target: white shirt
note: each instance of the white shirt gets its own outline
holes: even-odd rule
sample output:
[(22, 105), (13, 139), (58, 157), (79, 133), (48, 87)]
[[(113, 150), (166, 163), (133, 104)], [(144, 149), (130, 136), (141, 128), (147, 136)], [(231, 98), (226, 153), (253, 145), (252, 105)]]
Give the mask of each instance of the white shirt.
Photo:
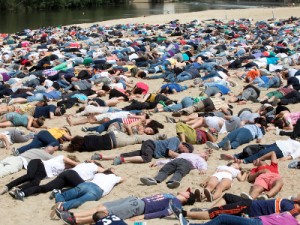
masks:
[(121, 177), (119, 177), (114, 174), (108, 174), (98, 173), (96, 174), (95, 174), (94, 178), (91, 182), (96, 184), (97, 185), (103, 190), (103, 194), (102, 196), (106, 195), (112, 190), (115, 185), (121, 181)]
[(284, 157), (289, 156), (290, 156), (294, 159), (298, 157), (300, 157), (300, 142), (296, 141), (292, 139), (287, 139), (289, 140), (280, 140), (276, 141), (276, 144), (278, 147), (282, 152)]
[(87, 181), (93, 179), (98, 170), (98, 166), (96, 164), (92, 163), (81, 163), (79, 164), (73, 168), (71, 169), (75, 171), (76, 171), (81, 178), (85, 181)]
[(232, 174), (232, 178), (236, 178), (241, 172), (241, 171), (231, 166), (222, 165), (224, 166), (219, 166), (217, 167), (217, 171), (215, 172), (222, 172), (227, 171), (231, 173)]
[(65, 168), (64, 157), (62, 154), (51, 159), (44, 161), (42, 161), (44, 165), (45, 170), (48, 178), (50, 178), (54, 176), (56, 176), (62, 172)]

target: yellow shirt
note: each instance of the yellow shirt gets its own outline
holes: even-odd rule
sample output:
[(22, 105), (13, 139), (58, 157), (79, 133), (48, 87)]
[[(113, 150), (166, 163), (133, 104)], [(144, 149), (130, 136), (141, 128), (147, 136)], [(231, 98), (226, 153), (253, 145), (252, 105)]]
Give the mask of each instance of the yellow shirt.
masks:
[(48, 129), (48, 131), (54, 138), (58, 139), (62, 137), (63, 137), (63, 135), (67, 133), (64, 129), (60, 128), (50, 128), (52, 129)]

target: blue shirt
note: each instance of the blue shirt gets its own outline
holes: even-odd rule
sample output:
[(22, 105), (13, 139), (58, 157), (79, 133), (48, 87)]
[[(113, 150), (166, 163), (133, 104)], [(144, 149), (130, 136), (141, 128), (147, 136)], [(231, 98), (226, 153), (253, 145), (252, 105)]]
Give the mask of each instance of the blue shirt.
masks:
[[(286, 199), (271, 199), (269, 200), (253, 200), (251, 205), (250, 207), (250, 211), (249, 216), (251, 217), (255, 217), (265, 215), (269, 215), (274, 213), (289, 212), (294, 216), (296, 216), (299, 214), (295, 208), (294, 206), (294, 202)], [(280, 210), (279, 212), (276, 212), (276, 208)]]
[(230, 89), (223, 85), (217, 84), (215, 84), (215, 87), (217, 87), (223, 95), (226, 94), (228, 94), (230, 91)]
[(50, 112), (54, 113), (57, 107), (53, 105), (48, 105), (46, 106), (37, 106), (35, 109), (35, 111), (33, 117), (36, 118), (42, 117), (49, 118), (50, 118)]
[(248, 125), (244, 125), (243, 128), (245, 128), (249, 130), (253, 138), (253, 139), (257, 138), (259, 139), (263, 137), (263, 134), (261, 128), (254, 124), (246, 124)]
[(166, 88), (169, 88), (168, 93), (173, 93), (173, 90), (177, 91), (175, 92), (180, 92), (187, 89), (187, 86), (181, 86), (180, 84), (174, 83), (170, 83), (172, 84), (165, 84), (161, 86), (161, 88), (162, 90)]
[(154, 141), (155, 146), (154, 157), (155, 158), (160, 158), (167, 157), (168, 155), (169, 150), (176, 151), (174, 152), (179, 152), (178, 149), (180, 142), (179, 138), (177, 137), (173, 137), (165, 140), (160, 140)]
[(43, 94), (43, 95), (50, 99), (60, 99), (61, 97), (61, 92), (57, 91), (52, 91), (44, 93)]

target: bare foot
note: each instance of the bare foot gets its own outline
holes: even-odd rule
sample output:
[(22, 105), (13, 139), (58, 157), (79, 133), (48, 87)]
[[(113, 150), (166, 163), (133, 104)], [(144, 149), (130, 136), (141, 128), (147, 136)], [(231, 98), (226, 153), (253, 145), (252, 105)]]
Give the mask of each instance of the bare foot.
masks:
[(234, 156), (227, 154), (221, 154), (220, 157), (222, 160), (234, 160), (235, 159)]
[(70, 126), (73, 126), (73, 122), (72, 121), (71, 116), (68, 116), (66, 119), (66, 120)]

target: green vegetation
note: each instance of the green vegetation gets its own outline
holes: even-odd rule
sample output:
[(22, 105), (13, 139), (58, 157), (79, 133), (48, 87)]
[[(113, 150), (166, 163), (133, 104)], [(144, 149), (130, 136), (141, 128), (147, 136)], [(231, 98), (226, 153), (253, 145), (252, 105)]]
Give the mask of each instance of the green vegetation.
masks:
[(42, 10), (45, 9), (54, 9), (71, 8), (76, 9), (74, 8), (92, 7), (99, 6), (105, 4), (118, 4), (127, 2), (127, 0), (0, 0), (0, 9), (3, 10), (18, 10), (23, 9), (27, 10), (38, 9)]

